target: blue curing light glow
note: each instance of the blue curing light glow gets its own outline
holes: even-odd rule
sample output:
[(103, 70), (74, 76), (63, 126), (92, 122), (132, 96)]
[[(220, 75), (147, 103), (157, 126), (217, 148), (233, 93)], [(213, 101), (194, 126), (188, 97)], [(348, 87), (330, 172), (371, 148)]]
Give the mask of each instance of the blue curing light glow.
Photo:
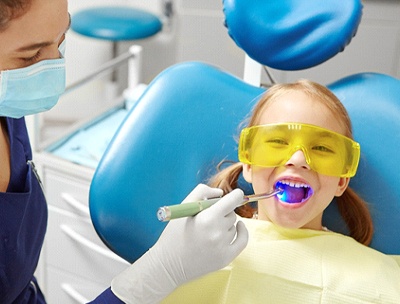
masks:
[(281, 188), (282, 190), (283, 191), (277, 194), (277, 198), (282, 201), (287, 202), (287, 194), (284, 189)]

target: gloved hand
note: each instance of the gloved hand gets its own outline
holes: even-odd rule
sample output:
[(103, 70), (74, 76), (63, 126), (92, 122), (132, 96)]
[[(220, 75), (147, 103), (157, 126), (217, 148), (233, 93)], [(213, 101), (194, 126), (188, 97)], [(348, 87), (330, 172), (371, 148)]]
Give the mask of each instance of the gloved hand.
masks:
[[(241, 221), (236, 222), (236, 215), (233, 210), (243, 201), (243, 191), (236, 189), (222, 198), (217, 203), (193, 217), (171, 220), (155, 245), (131, 266), (112, 281), (112, 292), (126, 303), (157, 303), (167, 296), (177, 287), (189, 281), (211, 272), (218, 270), (228, 265), (246, 247), (248, 240), (248, 234), (247, 230)], [(187, 202), (222, 196), (222, 189), (212, 188), (200, 183), (187, 197), (183, 202)]]

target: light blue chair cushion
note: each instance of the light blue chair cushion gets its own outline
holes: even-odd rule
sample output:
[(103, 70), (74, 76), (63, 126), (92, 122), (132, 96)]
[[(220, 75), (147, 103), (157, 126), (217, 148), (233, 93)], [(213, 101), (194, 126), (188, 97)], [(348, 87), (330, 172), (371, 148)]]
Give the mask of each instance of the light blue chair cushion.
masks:
[(71, 27), (72, 30), (82, 35), (94, 38), (115, 41), (133, 40), (145, 38), (152, 36), (159, 32), (162, 28), (162, 24), (159, 18), (153, 14), (136, 8), (117, 6), (106, 6), (104, 7), (95, 7), (82, 10), (72, 16)]
[(297, 70), (309, 68), (324, 62), (343, 50), (355, 34), (362, 17), (362, 4), (360, 0), (252, 0), (249, 6), (249, 0), (223, 0), (225, 23), (229, 34), (239, 47), (243, 49), (252, 59), (264, 65), (281, 70)]
[[(223, 159), (237, 161), (237, 146), (236, 137), (239, 133), (239, 126), (264, 90), (247, 84), (233, 76), (207, 64), (193, 62), (176, 65), (164, 71), (151, 83), (138, 103), (130, 112), (111, 142), (95, 173), (90, 190), (90, 210), (94, 227), (105, 244), (120, 256), (132, 263), (156, 242), (165, 225), (157, 220), (156, 213), (159, 206), (179, 203), (198, 183), (205, 182), (215, 171), (216, 165)], [(382, 74), (359, 74), (341, 80), (329, 86), (345, 104), (353, 121), (355, 136), (362, 146), (362, 156), (358, 174), (350, 183), (371, 205), (376, 231), (371, 246), (386, 253), (400, 254), (400, 235), (398, 231), (400, 219), (400, 172), (395, 152), (400, 151), (400, 81)], [(331, 230), (347, 232), (333, 203), (323, 220)], [(247, 192), (250, 187), (242, 180), (242, 185)]]

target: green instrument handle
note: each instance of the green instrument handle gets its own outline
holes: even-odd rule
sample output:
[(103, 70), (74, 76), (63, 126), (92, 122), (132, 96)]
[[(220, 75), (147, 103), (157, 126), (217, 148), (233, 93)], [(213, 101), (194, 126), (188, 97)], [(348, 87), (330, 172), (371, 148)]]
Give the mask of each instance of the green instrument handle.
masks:
[(157, 216), (160, 221), (166, 221), (178, 218), (184, 217), (193, 216), (205, 209), (209, 208), (211, 206), (222, 198), (214, 198), (216, 199), (211, 199), (192, 202), (188, 203), (184, 203), (175, 205), (165, 206), (158, 209)]

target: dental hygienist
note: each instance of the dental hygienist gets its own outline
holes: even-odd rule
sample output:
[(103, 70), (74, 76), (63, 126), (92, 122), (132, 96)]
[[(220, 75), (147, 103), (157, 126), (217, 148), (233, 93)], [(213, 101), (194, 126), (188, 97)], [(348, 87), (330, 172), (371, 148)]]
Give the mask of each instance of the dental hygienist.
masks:
[[(46, 111), (54, 106), (65, 89), (65, 61), (64, 57), (65, 35), (70, 25), (70, 17), (68, 13), (67, 0), (0, 0), (0, 260), (0, 303), (45, 303), (45, 298), (40, 289), (34, 276), (46, 230), (47, 220), (47, 207), (40, 181), (34, 166), (24, 116)], [(233, 210), (241, 201), (243, 197), (241, 190), (235, 190), (210, 208), (195, 217), (171, 222), (155, 246), (125, 272), (114, 279), (111, 286), (95, 299), (92, 303), (124, 303), (123, 301), (141, 303), (153, 303), (158, 302), (180, 285), (190, 280), (228, 265), (246, 246), (248, 238), (247, 230), (241, 222), (237, 223)], [(222, 196), (222, 190), (200, 185), (186, 199), (193, 200)], [(133, 299), (120, 299), (114, 294), (124, 294), (127, 290), (137, 298)], [(161, 255), (165, 264), (159, 264)], [(172, 249), (170, 244), (177, 244)]]

